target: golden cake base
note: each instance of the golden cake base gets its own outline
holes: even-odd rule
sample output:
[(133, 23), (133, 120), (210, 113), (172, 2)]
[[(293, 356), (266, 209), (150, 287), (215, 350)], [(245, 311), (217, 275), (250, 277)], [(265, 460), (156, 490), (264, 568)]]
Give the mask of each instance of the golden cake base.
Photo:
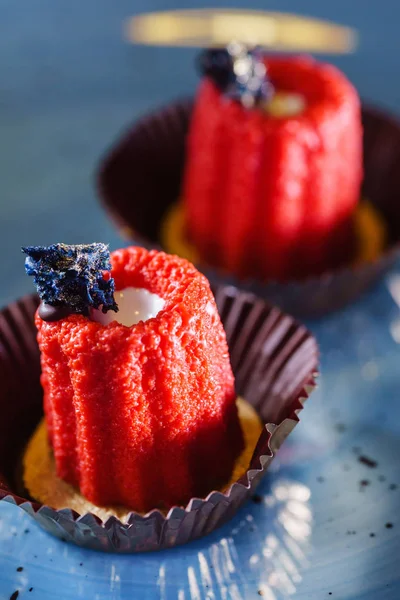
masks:
[[(33, 499), (56, 509), (70, 508), (82, 515), (89, 512), (97, 516), (104, 521), (111, 516), (115, 516), (125, 522), (131, 510), (124, 507), (113, 506), (105, 507), (96, 506), (88, 500), (74, 487), (57, 477), (54, 457), (48, 439), (46, 424), (44, 418), (38, 426), (27, 446), (23, 460), (23, 473), (24, 485)], [(220, 490), (223, 491), (240, 478), (247, 470), (257, 442), (262, 431), (263, 426), (258, 415), (253, 407), (242, 398), (238, 398), (237, 403), (239, 416), (244, 436), (245, 446), (243, 451), (237, 460), (229, 483)]]
[[(353, 264), (356, 265), (365, 262), (371, 262), (377, 259), (385, 248), (386, 242), (386, 229), (384, 221), (378, 211), (367, 200), (363, 200), (359, 203), (355, 216), (355, 228), (357, 240), (357, 252)], [(177, 202), (171, 206), (162, 224), (160, 235), (161, 235), (161, 244), (168, 253), (175, 254), (184, 258), (195, 264), (202, 263), (201, 258), (195, 247), (189, 242), (185, 235), (185, 217), (183, 203)]]

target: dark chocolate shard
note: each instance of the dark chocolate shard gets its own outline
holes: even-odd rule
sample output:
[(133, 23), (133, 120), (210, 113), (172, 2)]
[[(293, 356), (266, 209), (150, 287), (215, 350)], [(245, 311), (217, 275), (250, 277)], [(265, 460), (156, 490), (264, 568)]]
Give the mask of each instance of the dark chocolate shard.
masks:
[(234, 85), (235, 79), (233, 68), (233, 57), (226, 48), (210, 48), (202, 51), (197, 58), (197, 66), (200, 73), (211, 78), (218, 87), (224, 92), (230, 85)]
[(113, 278), (104, 279), (104, 271), (110, 271), (111, 267), (109, 250), (107, 244), (97, 243), (82, 245), (69, 245), (58, 243), (47, 247), (41, 246), (33, 246), (23, 247), (22, 250), (27, 256), (25, 260), (25, 269), (28, 275), (33, 276), (37, 291), (43, 303), (52, 307), (63, 307), (72, 313), (89, 314), (89, 308), (101, 308), (104, 313), (110, 310), (118, 311), (118, 307), (114, 299), (115, 284)]
[(252, 48), (237, 42), (233, 42), (225, 48), (213, 48), (202, 51), (198, 59), (198, 63), (201, 73), (211, 78), (226, 96), (238, 101), (247, 108), (251, 108), (260, 103), (267, 101), (273, 93), (273, 88), (269, 80), (262, 50), (258, 47)]

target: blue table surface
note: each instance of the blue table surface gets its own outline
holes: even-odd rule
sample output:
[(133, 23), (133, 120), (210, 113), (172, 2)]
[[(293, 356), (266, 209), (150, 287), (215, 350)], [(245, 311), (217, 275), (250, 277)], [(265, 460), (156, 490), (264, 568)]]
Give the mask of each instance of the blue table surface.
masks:
[[(261, 488), (264, 503), (247, 505), (230, 524), (206, 538), (181, 549), (145, 556), (118, 557), (81, 550), (61, 543), (41, 531), (19, 508), (0, 504), (0, 600), (7, 599), (18, 589), (20, 598), (155, 599), (202, 600), (267, 598), (395, 600), (400, 597), (399, 550), (400, 468), (398, 462), (400, 447), (399, 403), (400, 313), (392, 293), (399, 285), (395, 272), (355, 305), (340, 313), (310, 324), (322, 346), (322, 375), (319, 390), (312, 398), (295, 433), (291, 436)], [(31, 282), (24, 274), (20, 245), (65, 242), (107, 241), (113, 249), (124, 243), (95, 199), (94, 174), (100, 157), (125, 126), (147, 110), (195, 89), (194, 50), (137, 47), (124, 44), (121, 35), (123, 19), (135, 13), (153, 10), (210, 6), (201, 0), (178, 4), (161, 0), (95, 0), (60, 2), (48, 0), (0, 0), (0, 207), (0, 300), (2, 305), (32, 290)], [(359, 30), (360, 44), (355, 55), (328, 58), (346, 72), (365, 99), (395, 111), (400, 109), (400, 81), (398, 67), (400, 4), (394, 0), (337, 0), (333, 4), (312, 0), (250, 0), (244, 7), (295, 12), (351, 25)], [(373, 470), (357, 460), (358, 448), (379, 463)], [(221, 7), (241, 6), (237, 1), (213, 3)]]

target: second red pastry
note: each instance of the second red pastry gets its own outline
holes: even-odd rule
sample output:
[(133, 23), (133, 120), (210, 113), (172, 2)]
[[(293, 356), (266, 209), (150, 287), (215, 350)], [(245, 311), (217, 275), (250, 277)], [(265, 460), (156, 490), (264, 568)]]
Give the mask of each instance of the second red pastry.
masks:
[(362, 133), (359, 98), (351, 83), (333, 66), (319, 63), (309, 57), (291, 58), (265, 58), (268, 76), (274, 90), (271, 97), (250, 107), (229, 96), (209, 77), (204, 77), (197, 97), (188, 140), (186, 175), (183, 193), (188, 235), (204, 261), (242, 277), (254, 277), (260, 280), (297, 278), (338, 266), (348, 258), (353, 244), (353, 216), (359, 197), (362, 174)]

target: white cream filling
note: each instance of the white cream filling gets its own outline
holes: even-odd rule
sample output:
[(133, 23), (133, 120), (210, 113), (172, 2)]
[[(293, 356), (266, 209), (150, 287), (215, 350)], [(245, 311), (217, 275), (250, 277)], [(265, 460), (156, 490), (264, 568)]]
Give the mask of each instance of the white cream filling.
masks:
[(104, 314), (101, 310), (95, 309), (91, 311), (91, 318), (103, 325), (107, 325), (114, 321), (129, 327), (141, 321), (145, 321), (156, 316), (163, 308), (166, 301), (156, 294), (150, 292), (143, 288), (137, 288), (129, 287), (114, 293), (114, 297), (119, 309), (118, 313), (111, 310)]
[(284, 92), (277, 92), (272, 97), (265, 105), (266, 112), (272, 116), (278, 118), (290, 117), (299, 115), (305, 110), (306, 104), (305, 98), (300, 94)]

